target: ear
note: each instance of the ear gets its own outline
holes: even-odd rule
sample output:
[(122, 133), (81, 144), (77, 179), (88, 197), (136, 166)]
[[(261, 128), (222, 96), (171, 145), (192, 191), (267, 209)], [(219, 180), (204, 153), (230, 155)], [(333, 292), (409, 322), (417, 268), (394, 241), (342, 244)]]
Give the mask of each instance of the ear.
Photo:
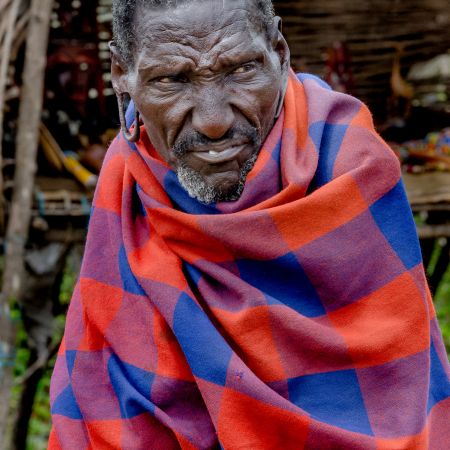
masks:
[(284, 71), (288, 72), (290, 64), (290, 53), (288, 45), (282, 33), (282, 20), (280, 16), (275, 16), (270, 27), (269, 36), (271, 44), (273, 50), (278, 53), (280, 59), (280, 63)]
[(119, 51), (115, 43), (112, 41), (108, 43), (111, 55), (111, 79), (113, 88), (116, 93), (120, 95), (124, 93), (129, 92), (128, 85), (128, 67), (119, 53)]
[(288, 45), (282, 33), (282, 19), (277, 15), (273, 20), (271, 28), (269, 31), (270, 35), (270, 40), (272, 48), (278, 55), (280, 62), (281, 79), (280, 82), (280, 91), (275, 115), (275, 119), (277, 119), (281, 113), (283, 107), (285, 94), (287, 89), (290, 64), (290, 53)]

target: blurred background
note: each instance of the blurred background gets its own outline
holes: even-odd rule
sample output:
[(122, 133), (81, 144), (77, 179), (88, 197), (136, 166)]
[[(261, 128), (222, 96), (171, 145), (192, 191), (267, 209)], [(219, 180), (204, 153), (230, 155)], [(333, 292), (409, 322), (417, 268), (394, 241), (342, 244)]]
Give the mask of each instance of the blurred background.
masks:
[[(111, 0), (0, 0), (0, 265), (3, 278), (0, 299), (0, 449), (45, 449), (50, 426), (48, 393), (50, 376), (63, 331), (65, 315), (80, 265), (93, 192), (106, 149), (119, 128), (116, 100), (111, 84), (108, 42), (111, 38)], [(283, 18), (283, 31), (290, 45), (293, 68), (298, 71), (314, 73), (328, 82), (334, 89), (354, 95), (369, 105), (379, 132), (389, 143), (401, 161), (408, 195), (415, 217), (430, 286), (446, 344), (450, 350), (450, 104), (450, 2), (446, 0), (374, 0), (362, 2), (355, 0), (293, 0), (283, 2), (275, 1), (276, 12)]]

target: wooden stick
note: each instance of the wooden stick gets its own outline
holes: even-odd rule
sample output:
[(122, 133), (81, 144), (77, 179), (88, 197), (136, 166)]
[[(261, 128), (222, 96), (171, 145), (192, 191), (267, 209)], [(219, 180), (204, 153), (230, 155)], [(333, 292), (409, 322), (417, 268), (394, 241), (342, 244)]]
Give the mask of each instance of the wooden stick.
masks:
[[(14, 36), (15, 26), (21, 1), (22, 0), (11, 0), (13, 1), (9, 9), (9, 14), (4, 13), (4, 22), (5, 27), (4, 31), (3, 44), (1, 50), (0, 59), (0, 125), (3, 125), (3, 117), (2, 113), (4, 100), (4, 94), (6, 87), (7, 73), (9, 64), (11, 48)], [(1, 136), (2, 126), (0, 126), (0, 155), (1, 153)], [(0, 5), (0, 10), (5, 11), (6, 5)], [(9, 3), (9, 1), (4, 3)]]
[(450, 224), (443, 224), (441, 225), (422, 225), (417, 227), (418, 235), (420, 239), (427, 239), (443, 237), (450, 237)]
[(4, 227), (4, 213), (3, 190), (3, 176), (1, 168), (2, 166), (2, 151), (3, 131), (5, 92), (6, 93), (8, 69), (10, 62), (10, 56), (16, 22), (21, 1), (22, 0), (14, 0), (10, 7), (6, 32), (3, 42), (3, 45), (1, 50), (0, 73), (0, 230), (3, 231)]
[(0, 0), (0, 11), (5, 11), (6, 8), (11, 1), (12, 0)]
[(64, 154), (61, 148), (57, 142), (47, 128), (42, 122), (40, 125), (40, 141), (46, 156), (50, 163), (56, 167), (60, 171), (62, 171), (64, 167), (63, 162), (64, 158)]
[(4, 439), (9, 408), (10, 391), (12, 384), (12, 367), (9, 363), (13, 361), (15, 337), (15, 331), (10, 316), (10, 301), (19, 298), (22, 278), (24, 270), (24, 248), (27, 238), (32, 206), (37, 153), (43, 98), (45, 70), (50, 18), (52, 10), (53, 0), (32, 0), (30, 21), (28, 29), (19, 115), (18, 130), (16, 145), (16, 168), (14, 182), (14, 190), (6, 237), (6, 251), (2, 290), (0, 300), (0, 347), (3, 351), (3, 367), (0, 367), (0, 438), (0, 450), (9, 448), (8, 442)]

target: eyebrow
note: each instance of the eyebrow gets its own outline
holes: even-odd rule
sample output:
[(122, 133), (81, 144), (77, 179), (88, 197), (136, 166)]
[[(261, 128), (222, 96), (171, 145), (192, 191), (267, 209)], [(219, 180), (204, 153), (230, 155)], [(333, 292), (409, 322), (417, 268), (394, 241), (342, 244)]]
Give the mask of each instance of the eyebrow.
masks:
[(242, 41), (237, 44), (230, 47), (226, 40), (217, 45), (215, 48), (215, 52), (217, 55), (216, 59), (216, 63), (227, 65), (232, 61), (230, 60), (256, 59), (260, 58), (264, 56), (264, 52), (260, 45), (255, 44), (254, 42)]
[[(194, 71), (199, 68), (194, 58), (187, 54), (183, 55), (179, 54), (166, 54), (156, 58), (147, 58), (144, 65), (138, 67), (138, 72), (140, 77), (144, 77), (156, 75), (160, 73), (166, 73), (170, 67), (169, 71), (174, 73), (183, 72)], [(214, 71), (222, 68), (231, 67), (243, 62), (253, 60), (264, 59), (265, 55), (263, 50), (257, 46), (242, 43), (238, 46), (221, 51), (218, 49), (213, 52), (208, 62), (207, 66)]]
[(169, 57), (159, 58), (150, 58), (146, 60), (145, 65), (139, 66), (137, 70), (140, 77), (156, 74), (156, 76), (159, 72), (163, 73), (167, 72), (167, 67), (169, 66), (171, 71), (178, 72), (188, 70), (189, 67), (192, 67), (192, 60), (183, 57), (180, 61), (180, 55), (174, 55), (173, 60)]
[(246, 61), (262, 59), (264, 60), (265, 58), (264, 52), (258, 49), (250, 49), (247, 51), (241, 51), (233, 49), (229, 52), (223, 53), (219, 55), (214, 66), (218, 65), (223, 66), (231, 66), (241, 62)]

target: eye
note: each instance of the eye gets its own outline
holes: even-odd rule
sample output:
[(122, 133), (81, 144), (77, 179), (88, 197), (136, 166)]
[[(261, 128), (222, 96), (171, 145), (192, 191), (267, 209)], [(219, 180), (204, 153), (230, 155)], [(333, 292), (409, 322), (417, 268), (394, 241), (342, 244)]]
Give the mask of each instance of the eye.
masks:
[(257, 67), (255, 62), (249, 62), (244, 64), (243, 64), (235, 69), (234, 69), (232, 73), (235, 74), (244, 74), (250, 72)]
[(170, 75), (158, 77), (152, 80), (152, 81), (163, 84), (167, 85), (169, 84), (180, 83), (184, 83), (188, 81), (187, 77), (185, 75), (181, 74), (177, 74), (173, 75)]

